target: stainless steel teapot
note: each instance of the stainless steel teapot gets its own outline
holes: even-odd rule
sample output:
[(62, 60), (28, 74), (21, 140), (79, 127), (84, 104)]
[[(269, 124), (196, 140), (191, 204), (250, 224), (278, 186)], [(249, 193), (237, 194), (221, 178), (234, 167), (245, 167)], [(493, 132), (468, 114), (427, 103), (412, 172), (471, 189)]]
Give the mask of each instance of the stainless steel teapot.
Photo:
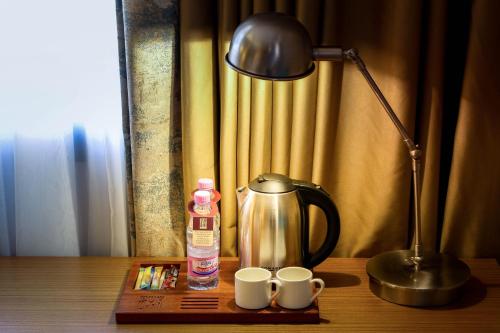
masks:
[[(239, 254), (241, 267), (263, 267), (275, 273), (280, 268), (290, 266), (300, 266), (311, 268), (317, 265), (327, 258), (336, 246), (339, 237), (340, 229), (339, 217), (336, 207), (327, 193), (319, 186), (308, 182), (290, 179), (286, 176), (278, 174), (262, 174), (255, 179), (246, 187), (237, 188), (237, 194), (239, 210)], [(324, 242), (316, 253), (309, 253), (309, 226), (308, 205), (316, 205), (325, 212), (327, 223), (327, 232)]]

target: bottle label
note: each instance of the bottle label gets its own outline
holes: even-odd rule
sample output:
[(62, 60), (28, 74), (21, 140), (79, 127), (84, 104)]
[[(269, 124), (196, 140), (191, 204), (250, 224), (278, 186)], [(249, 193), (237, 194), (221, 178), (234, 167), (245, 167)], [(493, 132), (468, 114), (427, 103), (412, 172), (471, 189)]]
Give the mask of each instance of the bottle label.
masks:
[(207, 277), (216, 276), (218, 272), (218, 256), (206, 258), (199, 258), (188, 256), (188, 275), (194, 277)]
[(214, 242), (214, 217), (192, 217), (193, 225), (192, 242), (193, 246), (198, 247), (198, 246), (205, 247), (209, 247), (213, 246)]
[(207, 217), (193, 217), (193, 230), (208, 230), (212, 231), (214, 228), (214, 219), (211, 215)]

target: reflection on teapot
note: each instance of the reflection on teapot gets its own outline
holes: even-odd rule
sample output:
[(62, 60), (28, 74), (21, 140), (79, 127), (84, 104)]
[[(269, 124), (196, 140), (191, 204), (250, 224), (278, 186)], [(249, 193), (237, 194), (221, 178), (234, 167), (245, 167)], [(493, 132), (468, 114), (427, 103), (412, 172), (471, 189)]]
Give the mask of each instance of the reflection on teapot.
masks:
[[(316, 266), (328, 257), (335, 247), (339, 237), (340, 229), (339, 216), (336, 208), (329, 196), (320, 186), (304, 181), (293, 180), (283, 175), (277, 174), (262, 174), (255, 179), (246, 187), (237, 188), (237, 194), (239, 210), (239, 254), (241, 267), (251, 267), (255, 266), (265, 268), (275, 273), (280, 268), (290, 266), (303, 266), (309, 268)], [(316, 253), (309, 253), (309, 224), (308, 205), (316, 205), (325, 212), (327, 223), (327, 233), (324, 242)]]

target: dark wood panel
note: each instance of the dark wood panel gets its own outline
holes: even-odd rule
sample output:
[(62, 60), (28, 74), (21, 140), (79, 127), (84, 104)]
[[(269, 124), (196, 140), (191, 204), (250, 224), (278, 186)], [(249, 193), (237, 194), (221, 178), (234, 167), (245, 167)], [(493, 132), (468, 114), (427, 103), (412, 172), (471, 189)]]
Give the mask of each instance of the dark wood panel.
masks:
[[(0, 257), (0, 332), (166, 332), (259, 332), (263, 331), (276, 332), (406, 332), (410, 331), (431, 332), (500, 332), (500, 268), (494, 259), (468, 259), (464, 261), (470, 266), (473, 277), (466, 287), (464, 296), (458, 301), (445, 307), (419, 309), (401, 306), (386, 302), (371, 294), (365, 270), (366, 259), (352, 258), (329, 258), (315, 269), (315, 275), (326, 281), (326, 288), (319, 298), (320, 324), (307, 325), (271, 324), (240, 325), (234, 324), (168, 324), (126, 325), (116, 324), (114, 311), (132, 265), (134, 261), (146, 262), (152, 258), (75, 257), (71, 258), (43, 257)], [(184, 258), (158, 258), (154, 260), (176, 261)], [(224, 262), (238, 262), (236, 258), (224, 258)]]

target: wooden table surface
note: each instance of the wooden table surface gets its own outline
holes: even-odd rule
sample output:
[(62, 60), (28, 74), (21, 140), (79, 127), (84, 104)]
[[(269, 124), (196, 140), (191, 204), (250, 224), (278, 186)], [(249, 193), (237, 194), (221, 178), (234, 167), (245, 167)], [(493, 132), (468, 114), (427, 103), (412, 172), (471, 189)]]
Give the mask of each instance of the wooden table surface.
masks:
[(365, 269), (366, 259), (330, 258), (315, 269), (315, 276), (322, 278), (328, 286), (319, 298), (321, 324), (314, 325), (116, 325), (114, 317), (114, 308), (132, 262), (142, 258), (76, 257), (71, 258), (25, 257), (0, 257), (0, 332), (108, 332), (113, 331), (136, 332), (202, 332), (207, 330), (211, 333), (228, 332), (276, 331), (297, 332), (342, 332), (347, 331), (406, 332), (410, 331), (431, 332), (500, 332), (500, 268), (494, 259), (481, 259), (465, 260), (471, 268), (473, 277), (467, 285), (465, 294), (460, 300), (449, 306), (433, 308), (413, 308), (396, 305), (382, 300), (371, 294)]

